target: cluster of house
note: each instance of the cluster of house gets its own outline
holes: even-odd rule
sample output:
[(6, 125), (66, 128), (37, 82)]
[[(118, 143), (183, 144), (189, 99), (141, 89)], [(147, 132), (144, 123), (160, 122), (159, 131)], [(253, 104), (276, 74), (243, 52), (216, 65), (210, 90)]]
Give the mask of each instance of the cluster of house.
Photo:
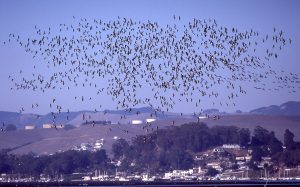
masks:
[[(151, 123), (156, 121), (156, 119), (154, 118), (148, 118), (144, 120), (134, 119), (128, 122), (131, 124), (136, 125), (147, 123)], [(42, 127), (44, 129), (50, 129), (52, 128), (61, 129), (65, 128), (65, 125), (61, 124), (51, 124), (45, 123), (47, 124), (43, 124)], [(25, 125), (24, 129), (27, 130), (32, 130), (38, 128), (34, 125)], [(109, 124), (116, 124), (118, 123), (114, 123), (109, 121)]]
[[(193, 155), (194, 157), (194, 161), (199, 163), (201, 166), (187, 170), (174, 170), (170, 172), (165, 173), (164, 179), (173, 180), (194, 180), (215, 179), (224, 179), (228, 180), (240, 178), (238, 179), (245, 179), (249, 178), (248, 175), (249, 169), (247, 164), (251, 159), (251, 150), (247, 150), (242, 148), (236, 144), (225, 144), (222, 146), (216, 147), (213, 149)], [(212, 168), (220, 174), (213, 177), (207, 177), (208, 168)], [(235, 167), (235, 169), (231, 168)]]
[[(143, 181), (166, 180), (248, 180), (253, 178), (250, 174), (252, 171), (248, 168), (247, 163), (251, 160), (252, 156), (251, 157), (252, 150), (242, 148), (238, 145), (229, 145), (227, 144), (222, 146), (216, 147), (213, 149), (193, 155), (196, 162), (200, 162), (198, 167), (185, 170), (175, 170), (162, 174), (164, 175), (159, 174), (151, 176), (147, 173), (129, 175), (124, 172), (117, 172), (113, 175), (109, 175), (107, 172), (98, 170), (94, 172), (82, 173), (74, 173), (69, 176), (73, 181), (126, 181), (139, 180)], [(300, 180), (300, 166), (293, 168), (278, 168), (277, 176), (271, 175), (264, 165), (273, 165), (270, 157), (263, 157), (261, 162), (256, 163), (257, 167), (261, 169), (260, 172), (262, 174), (254, 179), (258, 178), (268, 180), (286, 180), (295, 179)], [(75, 146), (73, 150), (82, 151), (86, 150), (95, 151), (102, 149), (104, 143), (104, 139), (100, 139), (93, 143), (83, 143), (79, 146)], [(0, 181), (30, 181), (35, 180), (32, 178), (14, 178), (10, 175), (2, 174), (0, 177)], [(43, 176), (39, 179), (44, 182), (55, 181), (64, 181), (63, 176), (58, 176), (54, 179), (46, 176)], [(217, 173), (210, 176), (207, 172), (213, 168)], [(115, 162), (111, 161), (114, 165), (119, 166), (122, 161)], [(118, 139), (118, 136), (113, 138)]]
[[(42, 127), (44, 129), (52, 129), (50, 128), (62, 129), (66, 126), (62, 124), (43, 124)], [(25, 125), (25, 130), (31, 130), (36, 129), (36, 126), (34, 125)]]
[[(202, 161), (201, 167), (189, 169), (190, 170), (174, 170), (170, 172), (165, 173), (164, 179), (173, 180), (238, 180), (248, 180), (252, 178), (249, 173), (253, 171), (248, 167), (248, 163), (252, 160), (252, 149), (245, 149), (235, 144), (225, 144), (225, 145), (194, 155), (194, 161), (201, 163)], [(260, 175), (255, 177), (256, 178), (272, 180), (284, 179), (299, 179), (300, 170), (300, 166), (293, 168), (278, 168), (276, 175), (273, 172), (272, 176), (266, 166), (271, 166), (273, 165), (271, 157), (262, 157), (262, 160), (259, 162), (255, 162), (255, 164), (258, 168), (260, 172)], [(208, 168), (212, 168), (219, 173), (212, 177), (207, 176)]]
[(139, 120), (137, 119), (131, 120), (131, 124), (136, 125), (137, 125), (145, 123), (151, 123), (156, 121), (157, 120), (153, 118), (149, 118), (145, 120)]
[[(167, 172), (162, 175), (149, 176), (147, 173), (128, 175), (124, 172), (116, 172), (116, 174), (111, 176), (104, 172), (103, 173), (96, 171), (94, 176), (91, 174), (87, 175), (83, 173), (81, 177), (75, 180), (94, 181), (129, 181), (133, 180), (152, 181), (159, 179), (160, 180), (247, 180), (252, 179), (250, 175), (251, 171), (247, 165), (252, 158), (251, 154), (252, 150), (245, 149), (235, 144), (225, 144), (225, 145), (217, 147), (213, 149), (193, 155), (196, 162), (198, 161), (200, 166), (193, 168), (185, 170), (175, 170)], [(261, 169), (261, 176), (257, 178), (272, 180), (283, 179), (281, 180), (290, 179), (299, 179), (294, 176), (298, 176), (300, 172), (300, 166), (297, 168), (283, 168), (280, 176), (275, 177), (270, 175), (269, 171), (266, 170), (264, 166), (273, 164), (270, 157), (263, 157), (261, 162), (257, 163), (257, 167)], [(207, 175), (209, 168), (213, 168), (218, 174), (211, 176)], [(120, 161), (115, 163), (116, 166), (120, 165)], [(297, 175), (291, 175), (292, 171)]]
[(82, 143), (79, 145), (73, 147), (72, 150), (81, 151), (90, 151), (94, 152), (95, 151), (101, 150), (103, 146), (105, 141), (104, 140), (103, 138), (99, 140), (95, 140), (97, 141), (93, 143)]

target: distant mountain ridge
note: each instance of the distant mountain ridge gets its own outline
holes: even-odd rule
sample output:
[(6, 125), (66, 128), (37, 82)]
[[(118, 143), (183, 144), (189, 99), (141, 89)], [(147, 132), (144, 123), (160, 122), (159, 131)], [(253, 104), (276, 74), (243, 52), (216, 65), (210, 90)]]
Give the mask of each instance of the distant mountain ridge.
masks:
[[(6, 124), (4, 125), (10, 124), (14, 124), (19, 129), (23, 129), (25, 125), (33, 125), (37, 127), (37, 128), (42, 127), (43, 124), (52, 124), (53, 122), (58, 125), (62, 124), (67, 125), (65, 124), (70, 124), (75, 126), (79, 126), (87, 121), (89, 123), (92, 121), (110, 121), (114, 123), (118, 123), (122, 117), (120, 116), (126, 116), (127, 121), (122, 119), (123, 123), (127, 123), (134, 119), (141, 120), (146, 120), (147, 118), (151, 118), (164, 119), (162, 118), (170, 119), (175, 117), (173, 116), (178, 116), (181, 114), (174, 113), (157, 111), (150, 107), (142, 107), (140, 108), (136, 108), (120, 110), (91, 111), (87, 110), (75, 112), (68, 112), (54, 113), (55, 118), (53, 118), (53, 114), (49, 113), (45, 115), (29, 114), (21, 114), (16, 112), (12, 112), (0, 111), (0, 122)], [(84, 120), (82, 119), (85, 115)]]
[[(0, 111), (0, 122), (6, 124), (13, 124), (17, 126), (17, 128), (21, 128), (25, 125), (33, 125), (38, 127), (43, 125), (44, 124), (48, 123), (52, 123), (53, 119), (51, 112), (45, 115), (29, 114), (21, 114), (16, 112), (12, 112)], [(73, 119), (83, 112), (72, 112), (68, 113), (64, 112), (56, 116), (55, 122), (58, 124), (65, 124), (69, 121)], [(68, 117), (69, 120), (67, 120), (67, 115)]]
[[(128, 116), (128, 120), (136, 118), (140, 120), (147, 118), (151, 118), (150, 116), (161, 119), (172, 119), (181, 115), (180, 113), (163, 112), (159, 112), (154, 109), (150, 107), (143, 107), (139, 108), (135, 108), (123, 110), (106, 110), (98, 112), (85, 110), (76, 112), (63, 112), (59, 114), (55, 113), (55, 124), (70, 124), (78, 126), (79, 122), (78, 122), (82, 117), (83, 114), (91, 115), (94, 118), (86, 120), (104, 121), (109, 120), (117, 122), (120, 118), (120, 116)], [(44, 124), (53, 122), (53, 116), (51, 112), (45, 115), (27, 114), (21, 114), (16, 112), (12, 112), (0, 111), (0, 122), (6, 124), (13, 124), (17, 126), (17, 128), (22, 129), (26, 125), (32, 125), (40, 127)], [(249, 112), (241, 113), (244, 115), (259, 115), (282, 116), (300, 116), (300, 101), (291, 101), (284, 103), (279, 106), (273, 105), (267, 107), (263, 107), (252, 110)], [(211, 109), (203, 110), (202, 114), (203, 113), (211, 115), (220, 115), (224, 114), (229, 115), (234, 115), (230, 113), (220, 112), (217, 108)], [(193, 116), (188, 114), (184, 116), (186, 117)], [(81, 121), (80, 124), (84, 122)]]
[(263, 107), (249, 111), (251, 112), (248, 113), (252, 114), (269, 115), (274, 115), (291, 116), (300, 116), (300, 101), (291, 101), (284, 103), (279, 106), (275, 105), (272, 105), (267, 107)]

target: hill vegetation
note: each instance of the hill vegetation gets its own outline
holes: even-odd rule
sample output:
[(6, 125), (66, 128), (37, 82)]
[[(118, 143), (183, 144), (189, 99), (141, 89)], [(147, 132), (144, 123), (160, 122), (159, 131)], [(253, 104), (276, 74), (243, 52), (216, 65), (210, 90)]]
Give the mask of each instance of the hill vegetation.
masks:
[(124, 171), (141, 172), (146, 170), (149, 172), (163, 172), (175, 169), (187, 169), (192, 167), (196, 164), (193, 159), (193, 154), (200, 152), (225, 144), (237, 144), (243, 147), (253, 149), (253, 158), (252, 162), (259, 161), (264, 157), (269, 156), (276, 156), (276, 158), (283, 153), (282, 143), (275, 137), (275, 133), (258, 126), (255, 129), (252, 137), (249, 129), (234, 127), (236, 126), (215, 126), (210, 128), (205, 124), (191, 123), (176, 127), (172, 127), (167, 129), (163, 129), (144, 136), (139, 136), (134, 139), (133, 140), (131, 145), (126, 141), (122, 139), (118, 140), (113, 146), (114, 158), (121, 161), (120, 169)]

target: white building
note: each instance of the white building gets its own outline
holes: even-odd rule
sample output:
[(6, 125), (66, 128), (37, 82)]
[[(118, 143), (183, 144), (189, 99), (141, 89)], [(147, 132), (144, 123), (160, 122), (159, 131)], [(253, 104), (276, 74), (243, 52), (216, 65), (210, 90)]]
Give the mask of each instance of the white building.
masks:
[(64, 125), (62, 124), (43, 124), (43, 129), (51, 129), (49, 128), (63, 129), (64, 127)]
[(217, 147), (213, 149), (213, 152), (218, 153), (224, 153), (224, 149), (221, 147)]
[(131, 124), (136, 125), (142, 124), (143, 123), (142, 120), (133, 120), (132, 119)]
[(169, 172), (165, 173), (164, 178), (165, 179), (180, 178), (181, 178), (181, 179), (191, 175), (194, 173), (193, 169), (188, 169), (190, 170), (174, 170), (171, 172)]
[(81, 143), (80, 150), (86, 151), (87, 150), (88, 150), (89, 145), (87, 144), (89, 143)]
[(98, 140), (96, 140), (96, 142), (94, 146), (94, 150), (99, 150), (103, 147), (104, 141), (103, 137), (102, 139)]
[(35, 129), (35, 126), (33, 125), (26, 125), (25, 128), (25, 130), (31, 130)]
[(62, 129), (64, 128), (64, 125), (60, 124), (60, 126), (58, 123), (58, 126), (57, 124), (55, 128)]
[(251, 155), (247, 155), (245, 158), (247, 163), (248, 162), (252, 159), (252, 156)]
[(145, 120), (147, 121), (145, 122), (150, 123), (156, 121), (156, 119), (152, 118), (150, 118)]
[(43, 124), (43, 129), (47, 129), (52, 128), (53, 125), (51, 124)]
[(235, 160), (238, 161), (245, 161), (247, 159), (243, 156), (236, 156)]
[(212, 163), (207, 163), (207, 167), (211, 167), (217, 170), (221, 171), (222, 170), (220, 162), (210, 162)]
[(226, 149), (240, 149), (240, 146), (237, 144), (223, 144), (223, 146), (222, 147)]

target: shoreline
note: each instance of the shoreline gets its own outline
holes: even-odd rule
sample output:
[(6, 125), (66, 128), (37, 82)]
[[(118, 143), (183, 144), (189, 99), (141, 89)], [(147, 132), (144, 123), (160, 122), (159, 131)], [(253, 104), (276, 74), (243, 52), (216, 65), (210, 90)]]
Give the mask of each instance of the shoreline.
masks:
[(266, 180), (249, 180), (245, 181), (241, 180), (217, 180), (215, 181), (153, 181), (149, 182), (135, 181), (124, 181), (126, 182), (120, 181), (87, 181), (53, 182), (0, 182), (0, 187), (4, 186), (8, 187), (13, 186), (22, 186), (26, 187), (33, 186), (33, 187), (38, 186), (40, 187), (45, 186), (198, 186), (202, 187), (209, 186), (262, 186), (300, 186), (300, 180), (276, 180), (272, 181)]

